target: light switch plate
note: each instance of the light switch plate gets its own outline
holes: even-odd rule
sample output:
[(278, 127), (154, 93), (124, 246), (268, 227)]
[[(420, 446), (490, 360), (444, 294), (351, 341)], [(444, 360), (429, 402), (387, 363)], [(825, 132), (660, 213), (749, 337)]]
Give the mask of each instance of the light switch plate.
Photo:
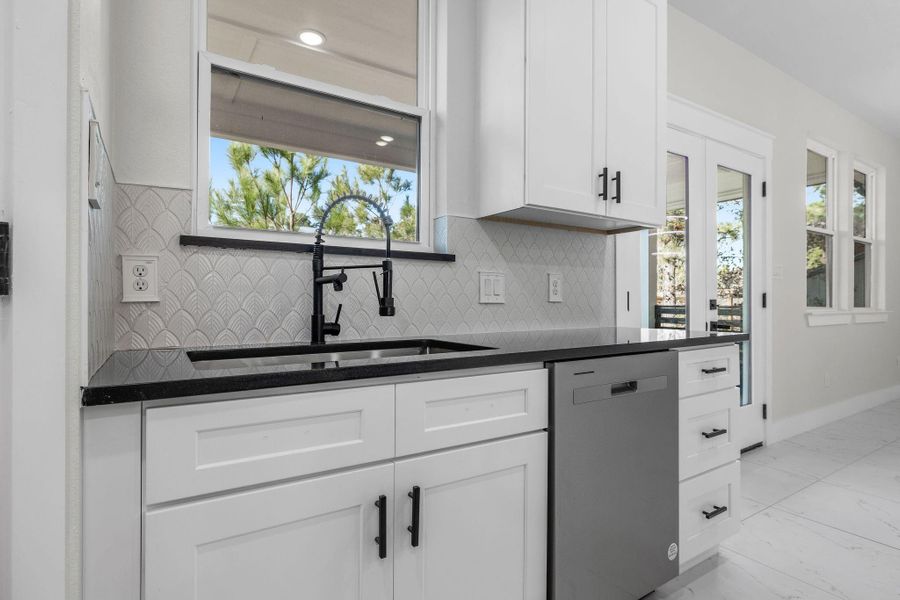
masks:
[(123, 254), (122, 259), (123, 292), (122, 303), (149, 302), (159, 302), (158, 273), (158, 256), (149, 255)]
[(563, 301), (562, 288), (562, 276), (558, 273), (548, 273), (548, 301), (552, 303), (559, 303)]
[(479, 271), (479, 302), (483, 304), (500, 304), (505, 303), (505, 275), (499, 272)]

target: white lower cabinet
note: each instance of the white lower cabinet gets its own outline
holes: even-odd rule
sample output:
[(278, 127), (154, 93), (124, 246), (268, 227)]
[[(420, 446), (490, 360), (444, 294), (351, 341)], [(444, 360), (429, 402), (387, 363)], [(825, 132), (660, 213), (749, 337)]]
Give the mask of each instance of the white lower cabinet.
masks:
[[(535, 434), (396, 462), (395, 478), (395, 532), (394, 536), (395, 598), (399, 600), (535, 600), (546, 597), (547, 463), (547, 433)], [(418, 544), (414, 547), (414, 496), (417, 490), (419, 498)]]
[[(273, 399), (147, 410), (145, 455), (155, 467), (146, 471), (143, 570), (144, 600), (294, 600), (301, 597), (318, 600), (495, 600), (537, 600), (546, 596), (547, 464), (548, 459), (546, 371), (539, 369), (516, 374), (502, 373), (405, 385), (397, 391), (398, 413), (394, 411), (395, 389), (391, 386), (292, 395)], [(413, 544), (413, 489), (418, 491), (418, 544)], [(173, 469), (177, 485), (167, 480), (165, 467)], [(394, 414), (407, 426), (395, 428)], [(402, 450), (390, 448), (395, 436)], [(426, 449), (432, 453), (403, 458)]]
[(383, 465), (166, 508), (148, 512), (145, 517), (145, 600), (244, 600), (252, 598), (271, 600), (292, 600), (298, 598), (338, 600), (389, 600), (393, 594), (392, 560), (380, 558), (375, 540), (379, 532), (379, 509), (375, 504), (381, 494), (385, 496), (386, 533), (390, 534), (392, 522), (393, 465)]
[(739, 511), (740, 493), (740, 464), (738, 460), (725, 465), (681, 483), (679, 496), (680, 508), (680, 564), (684, 565), (718, 545), (723, 540), (738, 532), (741, 524)]

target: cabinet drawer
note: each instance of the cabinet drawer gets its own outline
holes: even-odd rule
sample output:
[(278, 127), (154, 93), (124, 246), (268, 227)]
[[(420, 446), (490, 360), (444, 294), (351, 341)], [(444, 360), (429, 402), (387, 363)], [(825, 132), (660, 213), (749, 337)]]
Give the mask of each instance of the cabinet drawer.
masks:
[(398, 456), (448, 447), (542, 429), (548, 425), (548, 377), (546, 368), (533, 370), (399, 384), (396, 389), (396, 452)]
[(736, 387), (705, 394), (681, 399), (679, 405), (679, 431), (680, 481), (703, 472), (726, 464), (738, 459), (740, 454), (734, 428), (734, 415), (740, 399), (740, 393)]
[(704, 349), (679, 352), (679, 395), (683, 398), (738, 386), (740, 377), (739, 354), (737, 345), (730, 345)]
[(283, 479), (393, 457), (394, 386), (372, 387), (148, 409), (145, 418), (146, 503), (150, 504)]
[(738, 532), (740, 528), (739, 504), (740, 500), (740, 461), (736, 461), (680, 483), (679, 499), (680, 503), (680, 564), (684, 565), (702, 553), (713, 548), (726, 538)]

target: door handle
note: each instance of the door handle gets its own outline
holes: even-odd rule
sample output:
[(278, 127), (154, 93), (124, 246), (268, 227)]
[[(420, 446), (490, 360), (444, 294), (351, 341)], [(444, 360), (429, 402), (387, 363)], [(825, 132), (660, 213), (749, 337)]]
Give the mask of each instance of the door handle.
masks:
[(637, 391), (638, 387), (638, 381), (634, 380), (635, 381), (622, 382), (620, 383), (612, 384), (610, 390), (610, 394), (613, 396), (629, 393), (633, 393)]
[(601, 191), (599, 194), (600, 199), (604, 201), (608, 200), (608, 168), (604, 167), (602, 171), (598, 176), (602, 182), (602, 186)]
[(380, 495), (374, 505), (379, 508), (378, 527), (379, 534), (375, 539), (375, 541), (378, 546), (378, 555), (380, 559), (385, 559), (387, 555), (387, 539), (386, 530), (387, 526), (386, 521), (386, 495)]
[(614, 200), (618, 203), (621, 203), (622, 192), (621, 191), (621, 182), (622, 178), (621, 171), (616, 171), (616, 175), (611, 179), (616, 182), (616, 194), (610, 198)]
[(702, 436), (708, 439), (711, 439), (723, 435), (727, 433), (727, 429), (718, 429), (714, 428), (711, 432), (702, 432)]
[(408, 494), (412, 501), (412, 510), (411, 525), (406, 528), (410, 532), (411, 538), (411, 547), (419, 547), (420, 521), (420, 511), (421, 491), (419, 486), (413, 486), (412, 490)]
[(716, 517), (724, 513), (728, 510), (726, 506), (719, 506), (713, 505), (714, 511), (702, 511), (706, 519), (711, 519)]

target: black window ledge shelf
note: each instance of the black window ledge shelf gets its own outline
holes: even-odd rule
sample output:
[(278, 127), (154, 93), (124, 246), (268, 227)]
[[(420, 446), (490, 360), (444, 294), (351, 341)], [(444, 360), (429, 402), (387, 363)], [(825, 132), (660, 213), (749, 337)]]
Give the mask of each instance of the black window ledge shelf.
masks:
[[(192, 235), (180, 235), (180, 242), (181, 246), (194, 246), (249, 250), (303, 253), (312, 253), (314, 245), (305, 243), (281, 242)], [(392, 249), (391, 256), (397, 259), (419, 260), (443, 262), (456, 262), (455, 254), (416, 251), (398, 250)], [(379, 248), (364, 248), (325, 244), (326, 254), (339, 255), (384, 257), (384, 250)]]

